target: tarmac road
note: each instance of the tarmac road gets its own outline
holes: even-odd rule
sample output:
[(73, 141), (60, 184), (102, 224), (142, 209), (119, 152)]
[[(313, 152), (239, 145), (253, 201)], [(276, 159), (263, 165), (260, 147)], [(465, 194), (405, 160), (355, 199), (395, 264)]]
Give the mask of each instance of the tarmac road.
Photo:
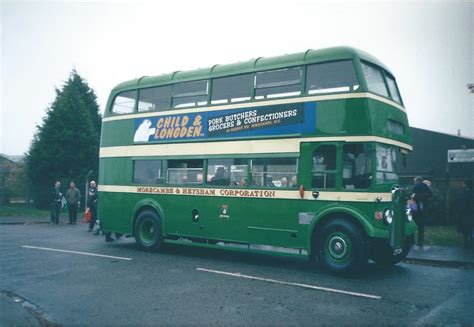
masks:
[[(317, 324), (342, 325), (379, 325), (474, 324), (474, 271), (470, 270), (403, 264), (385, 270), (370, 264), (366, 273), (356, 278), (343, 278), (326, 274), (316, 265), (299, 260), (179, 246), (168, 246), (160, 253), (141, 252), (132, 239), (122, 239), (113, 243), (104, 243), (104, 236), (94, 236), (86, 232), (86, 225), (38, 225), (0, 225), (0, 292), (17, 295), (33, 306), (43, 325), (45, 321), (60, 325), (283, 325), (313, 325)], [(11, 311), (6, 304), (0, 307), (0, 325), (5, 325)]]

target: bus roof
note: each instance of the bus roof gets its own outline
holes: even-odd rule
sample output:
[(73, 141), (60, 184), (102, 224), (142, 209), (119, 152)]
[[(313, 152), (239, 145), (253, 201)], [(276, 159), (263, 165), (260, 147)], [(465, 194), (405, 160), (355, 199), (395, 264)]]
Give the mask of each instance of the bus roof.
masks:
[(120, 91), (151, 86), (163, 85), (180, 82), (221, 77), (224, 76), (255, 72), (257, 71), (268, 70), (314, 63), (339, 60), (360, 59), (373, 63), (381, 67), (390, 73), (390, 71), (381, 61), (369, 54), (359, 49), (345, 46), (340, 46), (317, 50), (311, 49), (303, 52), (273, 57), (261, 57), (246, 61), (222, 65), (218, 64), (208, 68), (203, 68), (187, 71), (177, 71), (172, 73), (153, 76), (146, 76), (123, 82), (114, 87), (111, 93), (116, 93)]

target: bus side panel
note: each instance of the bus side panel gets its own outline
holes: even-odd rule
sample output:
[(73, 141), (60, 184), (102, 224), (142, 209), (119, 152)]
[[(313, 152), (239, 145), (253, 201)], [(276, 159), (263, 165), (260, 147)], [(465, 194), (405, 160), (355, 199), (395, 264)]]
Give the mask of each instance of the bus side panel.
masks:
[(208, 232), (209, 238), (237, 241), (254, 244), (259, 244), (283, 247), (299, 247), (305, 247), (306, 227), (298, 224), (298, 214), (301, 203), (296, 200), (280, 199), (250, 198), (226, 197), (217, 197), (208, 199), (204, 208), (205, 226)]
[(317, 113), (316, 130), (314, 136), (354, 135), (366, 135), (371, 133), (371, 128), (369, 112), (368, 112), (365, 99), (337, 99), (339, 100), (319, 101), (317, 103)]
[(130, 145), (132, 144), (135, 125), (134, 119), (123, 119), (125, 120), (120, 120), (105, 122), (104, 121), (102, 125), (101, 136), (101, 147), (119, 146)]
[(105, 231), (119, 232), (129, 234), (132, 229), (131, 222), (133, 219), (133, 215), (134, 197), (127, 193), (111, 192), (105, 192), (99, 191), (98, 217), (101, 221), (102, 226)]
[[(129, 217), (133, 214), (133, 206), (130, 194), (119, 192), (107, 192), (101, 191), (103, 186), (113, 186), (118, 187), (131, 184), (132, 162), (129, 158), (101, 158), (99, 164), (99, 184), (98, 207), (98, 218), (105, 227), (106, 230), (128, 233), (130, 229)], [(119, 187), (116, 191), (120, 191)]]
[[(404, 143), (411, 144), (411, 135), (406, 113), (400, 110), (396, 110), (390, 105), (371, 99), (367, 99), (367, 105), (369, 109), (372, 120), (372, 129), (374, 135), (393, 139)], [(390, 126), (390, 124), (395, 124), (400, 128), (396, 129)]]

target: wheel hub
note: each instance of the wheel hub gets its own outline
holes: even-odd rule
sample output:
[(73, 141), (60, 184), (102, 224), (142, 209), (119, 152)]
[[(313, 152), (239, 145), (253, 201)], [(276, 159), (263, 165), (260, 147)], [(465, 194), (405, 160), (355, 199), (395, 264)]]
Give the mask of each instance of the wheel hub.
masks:
[(332, 257), (336, 259), (340, 259), (344, 257), (346, 255), (347, 251), (347, 246), (346, 242), (342, 237), (338, 236), (334, 236), (329, 240), (328, 249)]
[(142, 223), (141, 228), (141, 238), (145, 243), (149, 243), (154, 241), (153, 240), (155, 236), (155, 227), (156, 227), (153, 221), (149, 220), (146, 220)]

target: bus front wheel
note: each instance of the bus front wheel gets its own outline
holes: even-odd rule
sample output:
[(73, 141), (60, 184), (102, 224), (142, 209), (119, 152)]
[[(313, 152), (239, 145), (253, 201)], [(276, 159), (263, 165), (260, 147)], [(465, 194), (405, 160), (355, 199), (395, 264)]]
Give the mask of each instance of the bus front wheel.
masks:
[(135, 239), (142, 249), (149, 251), (154, 251), (159, 249), (162, 247), (164, 240), (162, 230), (162, 226), (160, 217), (153, 211), (149, 210), (145, 210), (139, 214), (136, 220), (135, 225), (134, 233)]
[(413, 235), (406, 238), (405, 243), (402, 249), (402, 252), (396, 255), (393, 255), (393, 249), (389, 245), (384, 242), (376, 242), (379, 240), (373, 240), (372, 245), (371, 258), (378, 266), (386, 267), (395, 265), (400, 262), (406, 258), (414, 242), (414, 238)]
[(333, 273), (346, 274), (358, 273), (367, 263), (368, 259), (368, 252), (367, 243), (363, 234), (353, 223), (345, 219), (338, 218), (324, 225), (321, 229), (316, 240), (316, 251), (318, 259), (323, 268), (328, 271)]

